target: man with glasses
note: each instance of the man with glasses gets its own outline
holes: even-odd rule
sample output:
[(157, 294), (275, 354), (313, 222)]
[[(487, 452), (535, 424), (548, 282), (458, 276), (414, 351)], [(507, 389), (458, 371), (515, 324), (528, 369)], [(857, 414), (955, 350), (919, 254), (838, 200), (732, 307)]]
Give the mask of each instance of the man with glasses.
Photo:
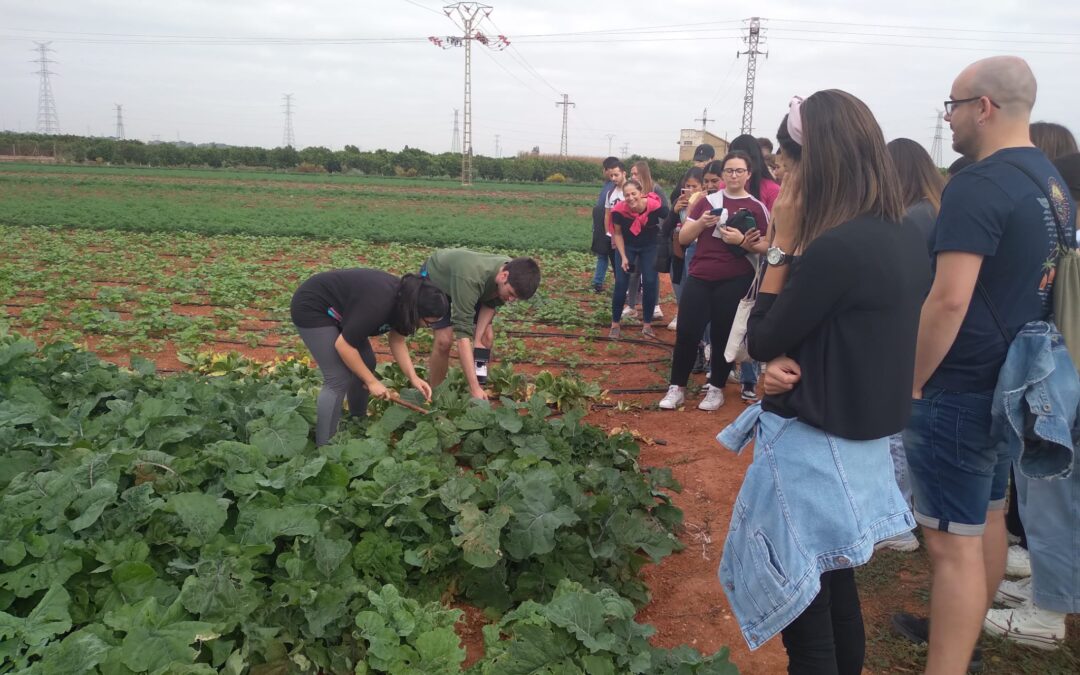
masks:
[(1036, 95), (1036, 80), (1027, 63), (1018, 57), (1002, 56), (981, 60), (964, 69), (955, 81), (944, 109), (953, 133), (953, 149), (977, 162), (950, 180), (943, 195), (933, 247), (936, 258), (934, 283), (921, 311), (911, 419), (903, 436), (913, 484), (915, 518), (921, 524), (933, 567), (929, 621), (903, 614), (893, 617), (894, 628), (911, 639), (930, 641), (926, 673), (961, 673), (967, 670), (984, 618), (1004, 574), (1007, 544), (1003, 513), (1011, 456), (990, 434), (992, 396), (1013, 335), (1027, 322), (1048, 319), (1052, 306), (1052, 277), (1046, 276), (1057, 257), (1057, 236), (1051, 209), (1057, 209), (1063, 222), (1072, 222), (1073, 207), (1067, 196), (1052, 204), (1043, 194), (1063, 193), (1059, 174), (1029, 139), (1029, 119)]

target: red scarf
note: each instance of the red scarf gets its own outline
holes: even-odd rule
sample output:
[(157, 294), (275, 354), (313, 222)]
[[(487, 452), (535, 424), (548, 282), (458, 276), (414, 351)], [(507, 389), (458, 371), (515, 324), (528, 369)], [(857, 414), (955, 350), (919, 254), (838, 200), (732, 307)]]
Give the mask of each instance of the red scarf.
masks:
[(650, 214), (660, 208), (661, 204), (660, 197), (654, 192), (649, 192), (646, 196), (646, 207), (643, 213), (637, 213), (631, 210), (626, 201), (621, 201), (611, 208), (614, 213), (618, 213), (626, 217), (633, 217), (633, 222), (630, 228), (631, 235), (637, 236), (640, 234), (647, 221)]

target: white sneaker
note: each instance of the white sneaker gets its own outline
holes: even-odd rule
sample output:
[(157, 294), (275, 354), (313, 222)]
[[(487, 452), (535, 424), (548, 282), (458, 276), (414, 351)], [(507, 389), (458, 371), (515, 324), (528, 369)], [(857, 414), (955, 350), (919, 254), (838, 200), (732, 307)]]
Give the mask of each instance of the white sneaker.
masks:
[(653, 313), (653, 321), (659, 320), (663, 320), (664, 316), (662, 309), (659, 305), (655, 305)]
[(622, 311), (622, 318), (626, 318), (634, 316), (636, 312), (635, 308), (628, 305), (625, 305)]
[(685, 388), (677, 385), (670, 385), (667, 393), (659, 403), (658, 405), (660, 409), (669, 410), (675, 410), (684, 404), (685, 400)]
[(670, 331), (676, 331), (677, 329), (677, 316), (670, 321), (666, 328)]
[(889, 538), (881, 541), (875, 544), (874, 550), (888, 549), (905, 552), (916, 551), (919, 547), (919, 542), (913, 533), (909, 531)]
[(1027, 550), (1018, 545), (1014, 545), (1009, 547), (1007, 555), (1006, 568), (1006, 575), (1014, 577), (1031, 577), (1031, 571), (1030, 556)]
[(990, 609), (984, 619), (983, 630), (989, 634), (1005, 638), (1014, 642), (1045, 650), (1055, 650), (1060, 646), (1066, 635), (1065, 614), (1038, 608), (1033, 605), (1028, 605), (1015, 609)]
[(717, 410), (724, 405), (725, 400), (723, 390), (710, 384), (706, 384), (706, 394), (703, 400), (698, 404), (698, 409), (706, 411), (713, 411)]
[(1007, 607), (1012, 608), (1016, 608), (1030, 603), (1032, 599), (1031, 577), (1027, 577), (1017, 581), (1003, 580), (995, 595), (994, 601)]

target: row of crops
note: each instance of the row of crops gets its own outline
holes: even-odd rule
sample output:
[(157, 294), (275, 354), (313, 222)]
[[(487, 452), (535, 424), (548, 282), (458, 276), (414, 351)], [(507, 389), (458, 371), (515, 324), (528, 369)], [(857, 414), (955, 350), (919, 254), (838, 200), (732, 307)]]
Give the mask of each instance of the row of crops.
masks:
[(428, 181), (375, 181), (344, 178), (292, 178), (286, 181), (255, 173), (249, 176), (213, 172), (121, 171), (87, 167), (0, 168), (0, 225), (71, 227), (142, 232), (179, 231), (206, 234), (250, 234), (418, 244), (424, 246), (492, 246), (520, 251), (552, 250), (586, 252), (591, 241), (590, 205), (595, 198), (596, 188), (496, 189), (481, 196)]
[(664, 651), (648, 644), (651, 628), (633, 619), (649, 597), (638, 571), (681, 548), (675, 534), (682, 517), (668, 493), (679, 488), (667, 470), (642, 468), (632, 436), (608, 433), (582, 422), (584, 409), (568, 400), (558, 412), (545, 392), (517, 383), (495, 406), (471, 402), (460, 376), (437, 389), (430, 415), (392, 406), (363, 421), (352, 421), (330, 445), (315, 449), (309, 437), (317, 377), (300, 361), (212, 378), (192, 372), (162, 378), (148, 361), (134, 359), (131, 370), (118, 368), (67, 345), (36, 346), (0, 329), (0, 561), (0, 669), (14, 673), (247, 673), (456, 673), (467, 660), (454, 626), (467, 608), (483, 635), (483, 653), (470, 659), (470, 672), (486, 674), (565, 673), (735, 673), (724, 651), (707, 658), (687, 647)]

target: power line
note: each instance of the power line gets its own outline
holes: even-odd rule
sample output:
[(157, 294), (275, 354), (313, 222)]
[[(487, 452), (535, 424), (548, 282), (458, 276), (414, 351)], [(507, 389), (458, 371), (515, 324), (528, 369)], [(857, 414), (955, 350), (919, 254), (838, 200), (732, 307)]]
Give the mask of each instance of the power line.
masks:
[(568, 155), (567, 140), (568, 129), (567, 128), (568, 110), (571, 106), (576, 107), (575, 103), (569, 101), (569, 96), (566, 94), (562, 94), (562, 101), (556, 102), (556, 106), (562, 106), (562, 122), (560, 146), (560, 156), (565, 157)]
[[(744, 39), (747, 45), (747, 51), (737, 53), (748, 55), (748, 60), (741, 129), (740, 134), (752, 134), (752, 124), (757, 63), (757, 56), (763, 53), (759, 49), (759, 45), (762, 39), (760, 21), (760, 17), (752, 17), (749, 21), (748, 34)], [(764, 52), (766, 59), (769, 52)]]
[(452, 135), (451, 153), (456, 154), (461, 152), (460, 140), (459, 117), (459, 110), (454, 108), (453, 137)]
[(283, 147), (291, 147), (295, 148), (295, 142), (292, 118), (292, 114), (293, 110), (292, 103), (293, 94), (283, 94), (284, 106), (285, 123), (283, 135)]
[(120, 104), (115, 104), (116, 118), (116, 123), (115, 138), (119, 140), (125, 140), (125, 132), (122, 111), (123, 106)]
[(703, 110), (702, 118), (695, 118), (694, 122), (695, 121), (700, 121), (702, 124), (702, 131), (706, 130), (707, 122), (716, 120), (707, 117), (708, 108), (706, 106)]
[(935, 130), (935, 134), (931, 151), (931, 155), (936, 167), (942, 167), (942, 161), (943, 124), (943, 111), (937, 111), (937, 120)]
[(405, 0), (405, 2), (430, 12), (437, 14), (441, 16), (444, 15), (440, 11), (422, 4), (413, 0)]
[[(491, 6), (476, 2), (458, 2), (444, 7), (444, 14), (462, 30), (461, 36), (433, 37), (428, 38), (431, 43), (441, 48), (464, 47), (465, 57), (463, 123), (462, 154), (462, 185), (471, 185), (473, 148), (472, 139), (472, 116), (471, 51), (474, 40), (484, 47), (501, 50), (508, 46), (509, 42), (503, 34), (493, 40), (480, 31), (476, 29), (477, 24), (494, 10)], [(462, 21), (459, 27), (454, 18), (455, 14)]]
[(50, 75), (54, 74), (48, 69), (49, 65), (57, 62), (50, 60), (47, 53), (55, 51), (48, 47), (52, 42), (35, 42), (39, 56), (34, 62), (40, 66), (36, 73), (39, 77), (39, 94), (37, 124), (37, 133), (50, 134), (59, 134), (60, 130), (55, 102), (52, 91)]

